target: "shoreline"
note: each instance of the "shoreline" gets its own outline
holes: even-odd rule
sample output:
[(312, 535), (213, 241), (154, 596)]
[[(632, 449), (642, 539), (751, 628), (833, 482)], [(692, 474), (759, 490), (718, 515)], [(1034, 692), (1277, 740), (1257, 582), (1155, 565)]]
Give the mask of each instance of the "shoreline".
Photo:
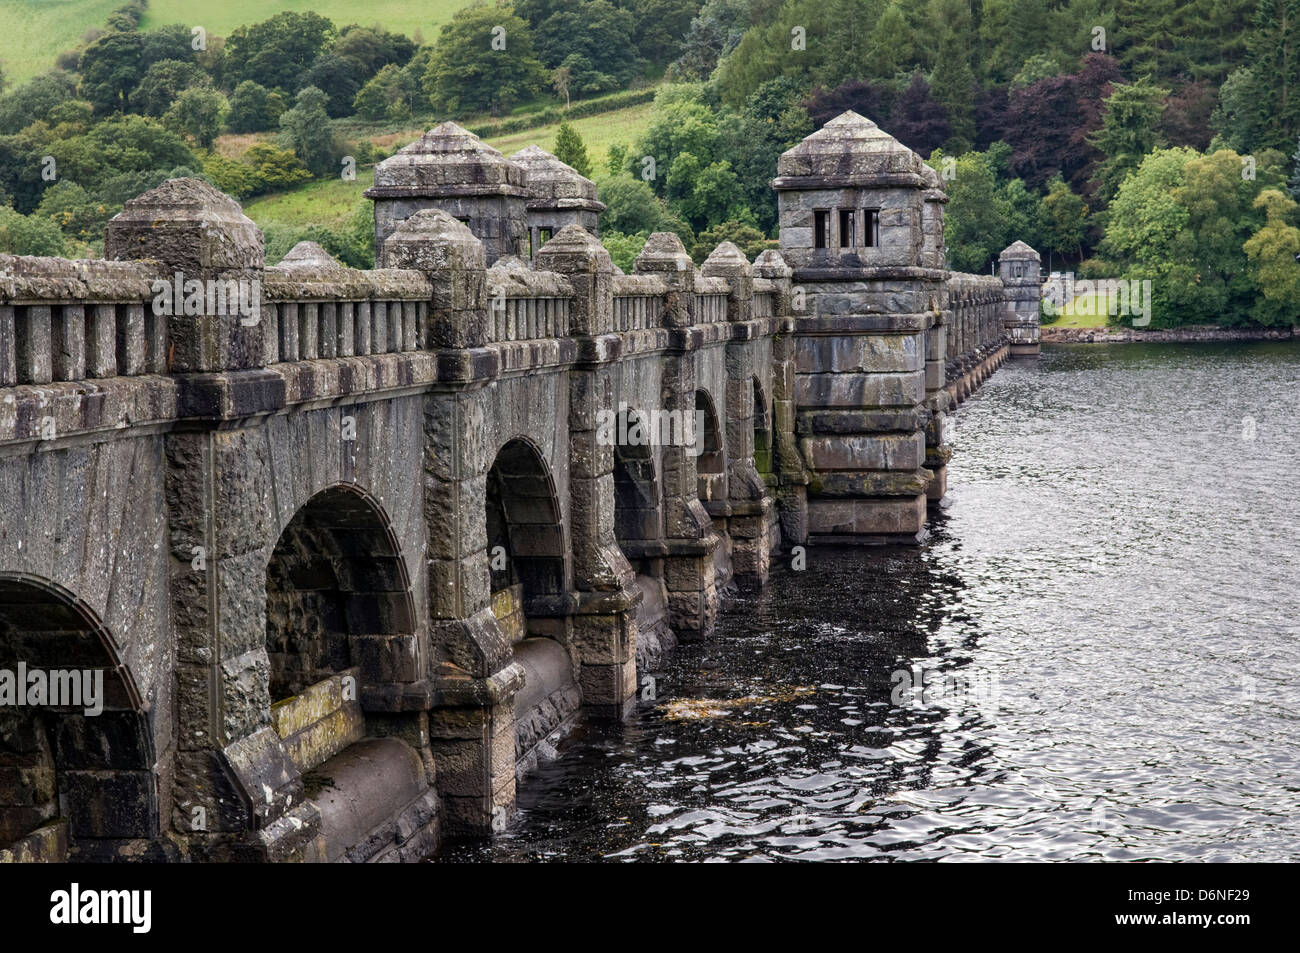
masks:
[(1041, 326), (1040, 339), (1042, 344), (1083, 343), (1184, 343), (1254, 341), (1276, 341), (1300, 339), (1300, 327), (1259, 328), (1228, 328), (1208, 326), (1195, 326), (1147, 331), (1120, 327), (1077, 328)]

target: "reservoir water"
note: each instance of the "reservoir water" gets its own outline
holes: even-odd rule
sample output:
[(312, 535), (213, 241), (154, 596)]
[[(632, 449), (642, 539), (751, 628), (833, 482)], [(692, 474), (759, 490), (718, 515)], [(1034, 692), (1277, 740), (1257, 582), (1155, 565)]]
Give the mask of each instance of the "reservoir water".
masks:
[(768, 592), (729, 603), (712, 638), (672, 653), (626, 725), (584, 727), (522, 788), (512, 829), (490, 842), (447, 847), (441, 860), (1122, 860), (1275, 861), (1300, 859), (1300, 541), (1299, 345), (1289, 344), (1047, 346), (1040, 361), (1008, 362), (955, 414), (948, 498), (921, 547), (811, 548), (805, 571), (776, 567)]

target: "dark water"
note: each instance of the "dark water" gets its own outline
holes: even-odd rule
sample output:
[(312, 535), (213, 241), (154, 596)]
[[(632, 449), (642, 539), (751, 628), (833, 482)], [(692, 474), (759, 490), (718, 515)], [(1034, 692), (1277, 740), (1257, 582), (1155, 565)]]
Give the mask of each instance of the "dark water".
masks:
[[(681, 647), (657, 676), (656, 701), (644, 701), (626, 726), (589, 729), (521, 790), (515, 827), (489, 844), (448, 849), (442, 859), (465, 860), (1290, 860), (1300, 859), (1300, 687), (1300, 588), (1297, 584), (1300, 346), (1244, 345), (1079, 345), (1046, 348), (1040, 363), (1008, 363), (957, 413), (949, 499), (922, 548), (812, 549), (805, 572), (777, 571), (767, 594), (730, 607), (710, 642)], [(897, 674), (914, 668), (928, 687), (907, 700)]]

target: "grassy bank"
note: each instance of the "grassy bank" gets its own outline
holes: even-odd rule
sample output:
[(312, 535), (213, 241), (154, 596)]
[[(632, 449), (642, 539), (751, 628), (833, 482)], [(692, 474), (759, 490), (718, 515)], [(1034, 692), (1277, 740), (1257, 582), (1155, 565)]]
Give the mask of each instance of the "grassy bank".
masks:
[(1107, 326), (1109, 307), (1109, 296), (1105, 294), (1087, 294), (1077, 296), (1063, 308), (1055, 319), (1051, 318), (1044, 307), (1042, 318), (1042, 326), (1057, 328), (1101, 328)]
[[(373, 183), (373, 169), (359, 169), (356, 181), (347, 182), (340, 179), (313, 182), (294, 190), (249, 200), (245, 206), (246, 214), (262, 227), (273, 223), (299, 226), (312, 224), (339, 225), (351, 217), (362, 192)], [(595, 172), (603, 172), (607, 148), (612, 143), (631, 143), (638, 138), (648, 122), (653, 105), (648, 103), (599, 115), (576, 119), (572, 123), (584, 140)], [(548, 150), (554, 149), (557, 124), (487, 140), (489, 144), (508, 155), (534, 143)], [(404, 144), (417, 138), (423, 130), (410, 129), (376, 139), (386, 145)]]

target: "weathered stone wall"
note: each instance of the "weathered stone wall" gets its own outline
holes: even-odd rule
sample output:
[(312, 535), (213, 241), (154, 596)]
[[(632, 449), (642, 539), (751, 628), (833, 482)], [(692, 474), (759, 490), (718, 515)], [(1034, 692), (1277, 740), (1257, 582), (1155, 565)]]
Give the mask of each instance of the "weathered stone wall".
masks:
[[(379, 269), (349, 270), (307, 242), (267, 269), (260, 234), (231, 199), (194, 180), (174, 180), (134, 200), (108, 227), (106, 263), (0, 257), (0, 662), (20, 658), (43, 634), (71, 660), (107, 659), (116, 693), (106, 718), (0, 725), (28, 792), (0, 818), (9, 858), (98, 857), (357, 861), (416, 858), (439, 838), (498, 830), (513, 812), (516, 779), (545, 756), (581, 707), (592, 717), (623, 717), (636, 697), (639, 677), (673, 642), (711, 633), (728, 587), (761, 588), (777, 549), (820, 539), (915, 539), (945, 483), (944, 414), (1006, 355), (1008, 324), (1028, 328), (1029, 280), (954, 275), (942, 269), (942, 188), (916, 158), (853, 119), (782, 165), (782, 247), (751, 262), (725, 242), (697, 269), (675, 234), (653, 234), (627, 276), (586, 228), (567, 224), (526, 262), (516, 256), (530, 194), (544, 212), (597, 215), (594, 193), (542, 154), (515, 164), (447, 125), (389, 161), (376, 182)], [(160, 313), (156, 288), (177, 281), (255, 290), (252, 314), (199, 307)], [(625, 437), (629, 421), (664, 414), (692, 424), (706, 410), (705, 432), (643, 443)], [(813, 213), (829, 210), (830, 248), (815, 248)], [(846, 138), (866, 157), (836, 158)], [(838, 244), (841, 209), (855, 232)]]

